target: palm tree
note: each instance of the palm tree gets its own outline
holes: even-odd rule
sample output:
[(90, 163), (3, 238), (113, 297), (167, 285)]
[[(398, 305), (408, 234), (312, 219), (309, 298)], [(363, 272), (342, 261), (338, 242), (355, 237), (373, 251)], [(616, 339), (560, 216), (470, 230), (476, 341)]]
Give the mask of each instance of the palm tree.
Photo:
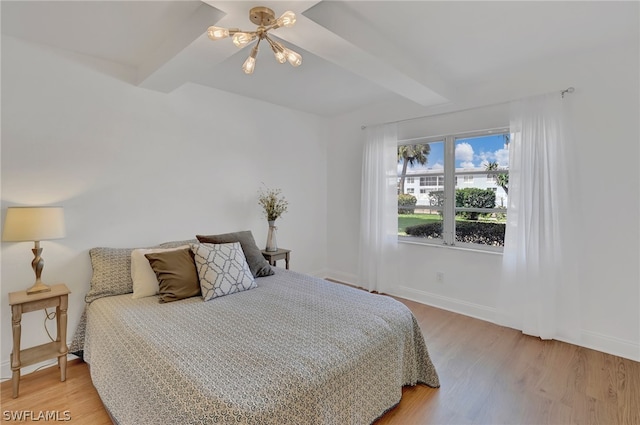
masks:
[[(504, 191), (506, 195), (508, 195), (508, 191), (509, 177), (508, 173), (500, 173), (498, 174), (491, 174), (486, 176), (488, 177), (496, 175), (496, 184), (500, 186)], [(488, 162), (485, 167), (485, 171), (495, 171), (500, 169), (497, 162)]]
[(428, 156), (430, 152), (430, 144), (418, 144), (416, 145), (403, 145), (398, 147), (398, 163), (403, 163), (403, 167), (400, 181), (399, 194), (404, 194), (405, 188), (405, 184), (406, 172), (408, 165), (415, 166), (416, 164), (425, 165), (428, 160)]

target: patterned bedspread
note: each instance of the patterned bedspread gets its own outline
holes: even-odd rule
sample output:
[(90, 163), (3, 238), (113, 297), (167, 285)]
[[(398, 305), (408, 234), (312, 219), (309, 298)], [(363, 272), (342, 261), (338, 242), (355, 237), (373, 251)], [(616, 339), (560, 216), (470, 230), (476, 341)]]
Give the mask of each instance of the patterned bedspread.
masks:
[(397, 300), (277, 268), (275, 275), (258, 279), (258, 288), (204, 302), (198, 297), (160, 305), (157, 296), (132, 300), (130, 294), (97, 299), (88, 306), (85, 348), (85, 359), (90, 365), (91, 377), (105, 405), (120, 425), (137, 424), (369, 424), (400, 401), (402, 385), (422, 384), (439, 387), (438, 377), (428, 354), (420, 328), (409, 309)]

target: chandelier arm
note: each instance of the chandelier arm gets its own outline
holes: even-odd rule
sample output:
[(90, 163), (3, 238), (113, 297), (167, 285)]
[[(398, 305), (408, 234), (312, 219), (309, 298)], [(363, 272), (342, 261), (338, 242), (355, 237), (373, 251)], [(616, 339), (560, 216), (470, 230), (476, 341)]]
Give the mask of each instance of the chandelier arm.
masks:
[(269, 31), (270, 30), (274, 30), (282, 27), (277, 23), (273, 24), (271, 26), (265, 27), (265, 32)]
[(270, 46), (271, 46), (272, 50), (275, 50), (275, 46), (273, 41), (271, 39), (266, 33), (264, 37), (266, 39)]
[(283, 47), (279, 42), (273, 41), (270, 37), (266, 36), (265, 37), (270, 45), (276, 59), (281, 64), (286, 62), (287, 61), (285, 51)]
[(252, 35), (257, 36), (259, 32), (255, 31), (246, 31), (235, 28), (233, 29), (229, 29), (230, 36), (231, 35), (238, 33), (243, 33)]
[(258, 38), (257, 42), (253, 49), (257, 50), (256, 51), (256, 52), (258, 51), (258, 47), (259, 45), (262, 40), (262, 38)]

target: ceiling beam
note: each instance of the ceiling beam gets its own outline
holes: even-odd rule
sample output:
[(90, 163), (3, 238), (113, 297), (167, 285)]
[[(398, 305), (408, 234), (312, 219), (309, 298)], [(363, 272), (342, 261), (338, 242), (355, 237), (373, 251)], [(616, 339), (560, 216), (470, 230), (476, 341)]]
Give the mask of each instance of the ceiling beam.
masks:
[(203, 2), (187, 20), (175, 31), (166, 35), (164, 41), (142, 61), (137, 70), (137, 84), (142, 87), (167, 93), (172, 91), (186, 82), (183, 73), (186, 69), (188, 76), (190, 62), (183, 59), (189, 56), (189, 46), (197, 40), (202, 37), (207, 28), (224, 18), (224, 12)]
[[(423, 106), (429, 106), (447, 102), (445, 84), (433, 77), (426, 82), (415, 76), (422, 73), (414, 69), (399, 56), (394, 59), (392, 46), (386, 46), (387, 42), (361, 22), (340, 2), (330, 4), (315, 0), (307, 1), (282, 1), (264, 0), (259, 4), (273, 9), (277, 16), (290, 9), (298, 16), (295, 28), (284, 28), (274, 31), (274, 35), (290, 44), (293, 49), (299, 48), (330, 62), (354, 74)], [(163, 43), (145, 60), (138, 70), (138, 81), (140, 86), (168, 93), (207, 72), (212, 72), (215, 67), (239, 51), (231, 42), (211, 42), (206, 35), (206, 29), (212, 25), (249, 30), (255, 29), (248, 16), (250, 3), (242, 1), (208, 1), (202, 4), (176, 32), (168, 35)], [(336, 21), (328, 28), (305, 16), (305, 12), (309, 11), (322, 2), (320, 14), (326, 14), (324, 21)], [(358, 41), (353, 32), (366, 36), (381, 46), (381, 50), (373, 52)], [(336, 32), (336, 27), (343, 27), (344, 37)], [(309, 13), (317, 19), (318, 12)]]
[(351, 72), (374, 83), (421, 105), (428, 106), (443, 103), (449, 101), (445, 97), (407, 75), (391, 64), (353, 44), (310, 19), (303, 16), (298, 18), (295, 30), (282, 34), (278, 33), (278, 37)]

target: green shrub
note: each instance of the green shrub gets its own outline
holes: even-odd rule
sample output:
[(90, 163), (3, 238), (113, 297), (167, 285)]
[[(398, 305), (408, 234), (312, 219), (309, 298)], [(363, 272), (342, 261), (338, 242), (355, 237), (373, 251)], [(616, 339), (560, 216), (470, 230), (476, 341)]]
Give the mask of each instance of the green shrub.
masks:
[(456, 221), (456, 241), (460, 242), (481, 244), (495, 246), (504, 246), (505, 227), (505, 223), (475, 222), (468, 222)]
[[(471, 208), (495, 208), (495, 192), (490, 189), (468, 188), (463, 189), (457, 189), (455, 194), (456, 200), (456, 207)], [(465, 212), (458, 212), (457, 215), (469, 220), (477, 220), (482, 213), (478, 212)]]
[[(464, 221), (456, 221), (456, 241), (460, 242), (481, 244), (495, 246), (504, 246), (505, 224), (501, 223), (474, 222)], [(407, 235), (432, 239), (435, 238), (442, 238), (442, 223), (438, 222), (436, 223), (431, 223), (409, 226), (405, 230)]]
[(442, 222), (433, 222), (411, 226), (406, 227), (405, 232), (408, 236), (422, 237), (431, 239), (436, 238), (442, 238)]
[[(398, 214), (414, 214), (414, 208), (417, 202), (417, 198), (413, 195), (409, 194), (398, 194)], [(401, 208), (403, 207), (410, 207), (408, 208)]]

